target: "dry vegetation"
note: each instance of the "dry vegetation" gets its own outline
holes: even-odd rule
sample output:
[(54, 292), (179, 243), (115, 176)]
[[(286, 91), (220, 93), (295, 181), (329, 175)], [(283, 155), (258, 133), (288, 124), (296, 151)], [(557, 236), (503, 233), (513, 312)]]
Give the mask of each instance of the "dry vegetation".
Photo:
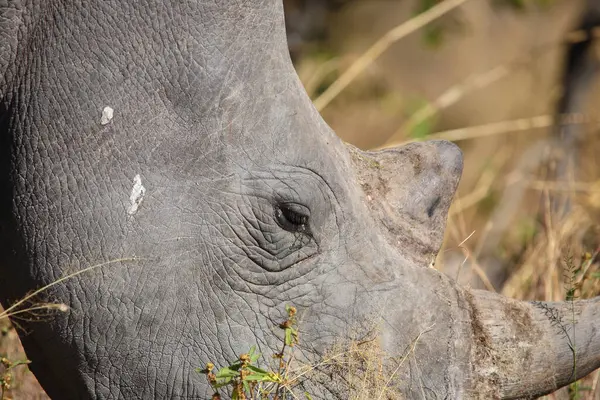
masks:
[[(372, 0), (354, 3), (332, 17), (329, 23), (330, 40), (309, 51), (297, 62), (297, 69), (308, 91), (333, 129), (345, 140), (363, 148), (372, 148), (424, 138), (445, 138), (456, 142), (465, 153), (465, 173), (449, 218), (445, 245), (435, 266), (465, 283), (498, 291), (508, 296), (528, 300), (565, 300), (570, 294), (583, 299), (600, 294), (599, 235), (600, 193), (598, 125), (593, 108), (600, 100), (600, 92), (593, 86), (581, 115), (564, 117), (562, 122), (579, 124), (588, 134), (586, 145), (579, 154), (575, 180), (569, 185), (556, 185), (548, 180), (546, 168), (539, 162), (547, 148), (544, 141), (551, 134), (554, 106), (561, 89), (557, 83), (568, 34), (583, 2), (557, 0), (546, 8), (530, 8), (521, 14), (491, 7), (491, 0), (447, 1), (446, 9), (451, 12), (435, 22), (443, 30), (411, 32), (411, 28), (420, 28), (418, 23), (398, 28), (399, 24), (410, 17), (414, 4), (408, 1)], [(355, 348), (329, 357), (331, 364), (342, 363), (349, 369), (379, 368), (382, 356), (375, 345), (368, 353)], [(6, 392), (6, 398), (35, 399), (45, 397), (25, 365), (15, 370), (13, 389)], [(548, 396), (547, 399), (600, 399), (600, 372), (594, 372), (580, 384)], [(0, 354), (14, 360), (23, 358), (14, 330), (4, 326), (0, 338)], [(557, 192), (572, 200), (571, 211), (563, 217), (545, 211), (548, 198)], [(369, 388), (358, 380), (357, 393)], [(367, 378), (377, 381), (379, 386), (381, 377), (376, 374)]]

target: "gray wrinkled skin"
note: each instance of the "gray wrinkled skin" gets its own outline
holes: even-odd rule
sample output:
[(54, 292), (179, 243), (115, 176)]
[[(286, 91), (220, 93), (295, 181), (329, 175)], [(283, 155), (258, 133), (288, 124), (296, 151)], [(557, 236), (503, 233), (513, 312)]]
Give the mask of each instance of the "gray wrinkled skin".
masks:
[[(281, 4), (276, 0), (178, 1), (0, 1), (1, 100), (0, 119), (0, 294), (5, 305), (41, 286), (80, 269), (111, 260), (136, 257), (136, 261), (117, 262), (68, 280), (46, 291), (43, 299), (67, 303), (70, 312), (26, 323), (22, 338), (36, 375), (53, 398), (202, 399), (212, 395), (204, 377), (193, 370), (209, 361), (222, 366), (256, 343), (267, 360), (279, 347), (277, 323), (283, 321), (285, 304), (297, 305), (301, 319), (301, 359), (313, 363), (338, 339), (369, 334), (376, 324), (381, 345), (390, 355), (401, 356), (419, 334), (425, 332), (395, 377), (406, 398), (473, 398), (486, 389), (505, 397), (496, 375), (480, 378), (476, 358), (485, 361), (474, 347), (496, 343), (471, 339), (487, 332), (487, 320), (478, 323), (473, 297), (438, 272), (427, 267), (440, 247), (447, 212), (462, 169), (461, 151), (447, 142), (429, 142), (371, 154), (344, 145), (324, 123), (308, 99), (294, 71), (287, 52)], [(343, 390), (317, 382), (305, 382), (314, 398), (345, 398)], [(298, 212), (309, 217), (305, 224), (293, 224)]]

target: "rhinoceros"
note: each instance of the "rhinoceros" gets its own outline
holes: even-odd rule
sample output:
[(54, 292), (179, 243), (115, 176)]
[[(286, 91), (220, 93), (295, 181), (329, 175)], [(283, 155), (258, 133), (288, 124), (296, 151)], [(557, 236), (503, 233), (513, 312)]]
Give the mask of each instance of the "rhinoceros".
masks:
[[(441, 244), (447, 212), (462, 171), (461, 151), (450, 142), (434, 141), (374, 152), (360, 151), (337, 138), (311, 104), (293, 68), (286, 45), (282, 6), (279, 0), (159, 1), (84, 0), (69, 2), (46, 0), (12, 1), (0, 1), (0, 236), (1, 300), (6, 306), (43, 286), (58, 281), (37, 300), (68, 304), (68, 311), (20, 321), (23, 342), (37, 377), (51, 398), (200, 399), (211, 397), (212, 389), (196, 368), (210, 361), (223, 367), (256, 344), (266, 360), (281, 350), (276, 326), (285, 316), (285, 305), (293, 304), (298, 309), (300, 337), (297, 362), (314, 363), (344, 340), (375, 340), (387, 358), (385, 378), (403, 398), (449, 399), (534, 397), (554, 390), (600, 367), (599, 299), (561, 303), (521, 302), (492, 293), (464, 288), (430, 266)], [(327, 375), (297, 382), (314, 398), (347, 398), (343, 375), (325, 371)], [(103, 266), (77, 275), (94, 264)]]

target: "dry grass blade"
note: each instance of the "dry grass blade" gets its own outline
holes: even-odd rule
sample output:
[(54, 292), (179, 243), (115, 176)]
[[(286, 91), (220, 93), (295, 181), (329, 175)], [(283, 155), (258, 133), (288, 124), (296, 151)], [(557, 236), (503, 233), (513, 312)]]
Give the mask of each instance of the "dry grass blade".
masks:
[(408, 132), (412, 132), (416, 126), (433, 117), (436, 113), (453, 105), (470, 92), (484, 88), (501, 79), (508, 75), (511, 71), (506, 65), (499, 65), (483, 73), (470, 75), (465, 81), (451, 87), (440, 95), (433, 103), (428, 104), (413, 114), (406, 123), (401, 126), (394, 134), (388, 138), (385, 146), (394, 142), (395, 139), (403, 136)]
[[(413, 139), (397, 143), (387, 143), (375, 149), (382, 149), (425, 140), (446, 140), (455, 142), (460, 141), (482, 138), (492, 136), (546, 128), (553, 126), (554, 120), (551, 115), (542, 115), (538, 116), (508, 120), (473, 126), (442, 131), (434, 133), (422, 139)], [(592, 121), (580, 114), (566, 114), (561, 116), (560, 124), (565, 125), (574, 125), (591, 123)]]
[[(516, 70), (525, 67), (542, 54), (559, 46), (582, 41), (587, 38), (587, 33), (582, 31), (571, 32), (567, 40), (556, 43), (549, 43), (533, 49), (531, 53), (505, 64), (500, 65), (483, 72), (470, 75), (463, 81), (452, 86), (441, 94), (436, 100), (418, 110), (399, 128), (392, 134), (380, 148), (390, 147), (399, 144), (395, 139), (404, 137), (409, 133), (413, 131), (416, 126), (433, 117), (439, 112), (457, 103), (466, 95), (476, 90), (483, 89), (505, 77)], [(554, 122), (553, 117), (548, 115), (540, 116), (488, 124), (470, 128), (463, 128), (442, 132), (430, 136), (426, 139), (442, 139), (454, 141), (463, 140), (511, 132), (516, 132), (525, 130), (545, 128), (552, 126)], [(561, 124), (579, 124), (584, 123), (582, 115), (562, 115)], [(596, 29), (593, 33), (593, 38), (598, 38), (598, 33)]]
[[(351, 400), (376, 399), (395, 399), (403, 398), (398, 390), (400, 384), (398, 374), (414, 352), (421, 338), (433, 329), (433, 324), (418, 333), (406, 346), (401, 354), (393, 355), (388, 352), (382, 347), (381, 338), (376, 334), (372, 336), (379, 328), (370, 332), (368, 338), (343, 340), (334, 344), (329, 351), (317, 362), (300, 365), (289, 372), (291, 376), (284, 385), (288, 391), (285, 393), (291, 393), (291, 388), (304, 378), (305, 380), (310, 374), (310, 379), (318, 382), (322, 380), (331, 383), (330, 390)], [(343, 392), (335, 392), (342, 387)]]
[(455, 280), (458, 281), (460, 272), (466, 263), (471, 260), (470, 266), (476, 274), (481, 280), (485, 286), (487, 290), (495, 292), (496, 290), (485, 272), (480, 266), (476, 258), (465, 243), (475, 234), (474, 230), (470, 235), (461, 242), (457, 247), (462, 251), (465, 258), (459, 267)]
[(478, 138), (495, 135), (518, 132), (535, 129), (545, 128), (550, 127), (553, 123), (552, 117), (547, 115), (528, 118), (522, 118), (514, 120), (503, 121), (481, 125), (444, 131), (435, 133), (429, 136), (428, 139), (442, 139), (452, 141), (458, 141)]
[[(456, 199), (449, 212), (449, 216), (451, 216), (462, 213), (469, 208), (474, 206), (480, 202), (488, 196), (493, 184), (497, 178), (499, 167), (492, 169), (484, 170), (473, 191)], [(509, 153), (504, 146), (497, 154), (498, 162), (499, 166), (503, 166), (509, 158)]]
[(313, 94), (316, 93), (319, 87), (327, 76), (339, 68), (339, 58), (334, 58), (318, 65), (315, 69), (310, 76), (303, 80), (305, 89), (308, 95), (312, 98)]
[(314, 371), (320, 367), (332, 364), (338, 359), (359, 352), (358, 350), (354, 349), (350, 349), (326, 357), (319, 362), (311, 365), (298, 367), (297, 369), (293, 369), (292, 372), (293, 377), (289, 379), (286, 385), (291, 387), (295, 384), (302, 378), (308, 374)]
[[(0, 378), (1, 388), (0, 399), (17, 398), (47, 399), (48, 398), (33, 376), (27, 368), (12, 368), (15, 366), (24, 365), (29, 363), (24, 353), (17, 336), (13, 328), (12, 335), (9, 331), (11, 324), (9, 317), (24, 320), (32, 316), (37, 319), (41, 315), (54, 310), (65, 312), (70, 308), (65, 304), (59, 303), (31, 303), (35, 296), (52, 287), (71, 278), (104, 266), (120, 262), (140, 260), (134, 257), (117, 259), (94, 265), (67, 275), (47, 285), (32, 292), (13, 304), (4, 311), (0, 306), (0, 319), (3, 329), (0, 347), (3, 355), (11, 363), (9, 367), (5, 364), (4, 369), (0, 371)], [(12, 327), (20, 327), (13, 318)], [(11, 379), (15, 384), (8, 384), (6, 379)]]
[(403, 356), (398, 365), (394, 370), (389, 376), (384, 386), (384, 389), (380, 393), (378, 400), (381, 400), (386, 393), (386, 389), (389, 387), (392, 380), (396, 375), (406, 360), (414, 351), (421, 337), (426, 333), (430, 332), (433, 328), (435, 324), (433, 324), (427, 328), (419, 333), (409, 346), (409, 348), (405, 355)]
[(560, 300), (564, 299), (563, 288), (560, 281), (561, 275), (557, 268), (566, 249), (575, 253), (581, 252), (582, 244), (581, 237), (593, 224), (589, 214), (579, 207), (575, 207), (566, 217), (554, 223), (553, 217), (545, 216), (547, 228), (544, 235), (540, 235), (529, 247), (522, 262), (519, 262), (520, 267), (513, 272), (504, 286), (502, 293), (507, 296), (526, 299), (541, 298), (549, 300)]
[(286, 380), (285, 388), (289, 391), (302, 379), (327, 382), (333, 379), (331, 389), (336, 390), (342, 388), (348, 400), (361, 400), (367, 398), (375, 398), (384, 387), (386, 377), (383, 372), (385, 360), (391, 357), (382, 350), (379, 336), (370, 337), (376, 330), (371, 330), (368, 338), (341, 340), (337, 342), (316, 362), (302, 363), (290, 371), (290, 378)]
[[(438, 132), (428, 136), (427, 139), (441, 139), (453, 141), (458, 141), (479, 138), (489, 136), (551, 127), (555, 121), (551, 115), (542, 115), (533, 117), (510, 120), (481, 125)], [(572, 125), (590, 123), (582, 114), (566, 114), (561, 116), (560, 124), (565, 125)]]
[(595, 193), (600, 191), (600, 187), (599, 182), (557, 182), (537, 180), (529, 183), (529, 188), (540, 191), (574, 192)]
[(334, 83), (317, 98), (313, 101), (317, 110), (321, 111), (359, 75), (395, 42), (405, 37), (414, 32), (438, 18), (467, 2), (469, 0), (446, 0), (439, 3), (435, 6), (389, 31), (377, 41), (351, 65), (349, 69), (342, 74)]
[(596, 395), (596, 391), (598, 387), (598, 382), (600, 378), (600, 370), (594, 373), (594, 376), (591, 389), (590, 392), (591, 395), (594, 396)]
[[(133, 257), (134, 258), (123, 258), (111, 260), (106, 262), (94, 265), (75, 272), (58, 279), (57, 280), (34, 291), (13, 304), (2, 312), (0, 314), (0, 320), (15, 314), (21, 314), (29, 310), (37, 310), (41, 308), (38, 306), (22, 310), (15, 311), (22, 305), (44, 291), (66, 280), (82, 274), (86, 272), (112, 264), (128, 261), (137, 261), (141, 259)], [(54, 304), (50, 303), (45, 305), (48, 308), (55, 308), (64, 311), (67, 306), (63, 304)]]

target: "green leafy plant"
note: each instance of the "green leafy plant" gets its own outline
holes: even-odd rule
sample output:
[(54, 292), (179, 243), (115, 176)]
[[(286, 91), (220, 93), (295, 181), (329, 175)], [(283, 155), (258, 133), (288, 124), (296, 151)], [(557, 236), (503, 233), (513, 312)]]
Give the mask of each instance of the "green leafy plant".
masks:
[[(205, 374), (214, 392), (212, 400), (221, 400), (221, 392), (228, 392), (232, 400), (252, 400), (256, 399), (267, 400), (284, 400), (290, 391), (291, 382), (288, 376), (290, 362), (293, 356), (293, 349), (299, 340), (296, 315), (297, 311), (294, 306), (285, 306), (288, 318), (278, 326), (284, 331), (282, 350), (273, 356), (278, 361), (276, 371), (261, 368), (256, 365), (261, 356), (254, 345), (248, 352), (243, 354), (236, 360), (228, 366), (221, 368), (215, 372), (215, 366), (212, 362), (207, 363), (204, 369), (197, 369), (199, 373)], [(310, 395), (305, 392), (305, 398), (311, 400)]]

